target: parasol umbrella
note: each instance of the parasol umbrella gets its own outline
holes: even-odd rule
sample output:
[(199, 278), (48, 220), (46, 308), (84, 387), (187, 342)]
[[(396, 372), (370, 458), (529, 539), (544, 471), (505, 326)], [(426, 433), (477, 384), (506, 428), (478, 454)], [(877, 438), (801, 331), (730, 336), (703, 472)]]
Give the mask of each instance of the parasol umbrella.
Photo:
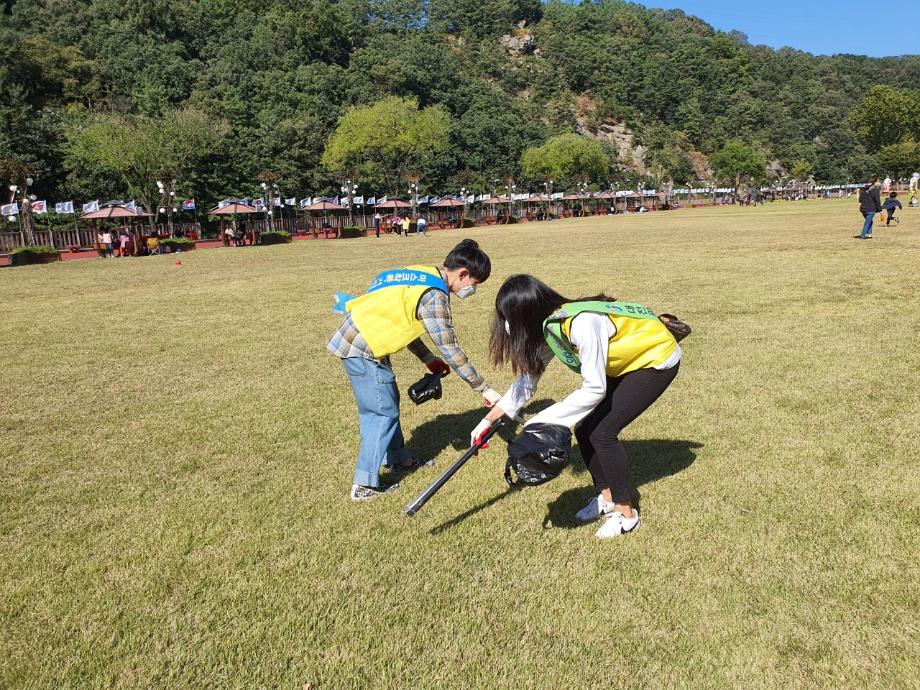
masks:
[[(510, 204), (513, 202), (511, 200), (503, 197), (492, 196), (482, 201), (482, 205), (496, 206), (506, 204)], [(501, 216), (500, 217), (496, 208), (496, 213), (494, 217), (497, 223), (500, 220)]]
[(111, 206), (81, 216), (81, 220), (104, 220), (116, 218), (127, 218), (150, 217), (151, 214), (140, 211), (133, 211), (121, 206)]
[[(466, 201), (462, 199), (448, 198), (444, 198), (435, 203), (430, 206), (431, 209), (437, 209), (437, 211), (439, 218), (443, 218), (442, 214), (446, 209), (449, 213), (451, 209), (458, 208), (466, 206)], [(457, 227), (462, 227), (462, 217), (460, 223)]]
[(384, 202), (376, 204), (374, 208), (381, 209), (389, 209), (408, 208), (412, 208), (411, 204), (405, 201), (398, 199), (390, 199)]
[[(324, 222), (328, 223), (328, 212), (348, 212), (348, 209), (338, 204), (327, 201), (321, 201), (309, 205), (303, 208), (304, 211), (311, 213), (321, 211), (323, 214), (323, 218)], [(341, 229), (337, 227), (336, 232), (339, 238), (341, 235)]]
[[(100, 221), (116, 219), (130, 219), (149, 218), (153, 215), (143, 211), (137, 210), (133, 210), (124, 206), (114, 204), (102, 208), (97, 211), (89, 213), (81, 216), (81, 220), (87, 220)], [(138, 252), (138, 245), (136, 241), (136, 232), (132, 231), (134, 247), (134, 251)]]
[[(237, 215), (259, 213), (259, 210), (252, 206), (238, 202), (233, 202), (221, 207), (209, 210), (209, 214), (219, 216), (232, 216), (231, 223), (235, 236), (237, 228)], [(226, 242), (225, 246), (229, 246), (229, 241), (227, 240), (223, 230), (223, 218), (221, 218), (220, 229), (222, 241)], [(255, 231), (253, 230), (251, 241), (255, 244)]]

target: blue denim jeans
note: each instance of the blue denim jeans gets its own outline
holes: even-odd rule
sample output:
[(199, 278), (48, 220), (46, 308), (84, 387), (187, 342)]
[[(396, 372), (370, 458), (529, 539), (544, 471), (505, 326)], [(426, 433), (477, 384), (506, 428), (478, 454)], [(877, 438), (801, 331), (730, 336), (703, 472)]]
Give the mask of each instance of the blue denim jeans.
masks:
[(870, 213), (864, 213), (865, 222), (861, 233), (860, 238), (863, 239), (872, 233), (873, 221), (875, 214), (874, 212)]
[(399, 418), (399, 394), (394, 373), (390, 367), (379, 362), (361, 357), (349, 357), (341, 360), (352, 386), (358, 409), (361, 440), (353, 483), (365, 486), (376, 487), (380, 485), (380, 469), (382, 465), (394, 465), (410, 456), (405, 446)]

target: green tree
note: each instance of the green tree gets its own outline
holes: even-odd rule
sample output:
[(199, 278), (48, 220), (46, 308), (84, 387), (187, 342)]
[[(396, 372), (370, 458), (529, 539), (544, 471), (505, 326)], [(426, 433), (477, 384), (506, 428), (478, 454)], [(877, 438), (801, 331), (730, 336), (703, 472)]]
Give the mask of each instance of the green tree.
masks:
[(849, 114), (849, 118), (857, 133), (874, 149), (899, 143), (907, 137), (920, 138), (920, 90), (895, 88), (884, 85), (878, 85), (871, 88)]
[(813, 171), (814, 167), (811, 163), (803, 159), (796, 159), (793, 163), (790, 171), (793, 178), (798, 181), (801, 182), (805, 181)]
[(882, 147), (877, 156), (878, 165), (888, 174), (892, 174), (896, 177), (907, 177), (914, 171), (920, 169), (920, 144), (910, 136), (898, 143)]
[(766, 174), (766, 162), (763, 152), (757, 147), (738, 141), (727, 142), (722, 149), (710, 156), (709, 162), (716, 176), (724, 181), (731, 181), (737, 190), (744, 178), (750, 177), (756, 180), (764, 178)]
[(322, 163), (330, 172), (349, 175), (376, 184), (383, 184), (388, 194), (397, 194), (409, 176), (424, 177), (448, 147), (451, 128), (450, 116), (442, 106), (430, 106), (420, 110), (415, 99), (389, 97), (369, 106), (351, 108), (341, 117), (335, 130), (329, 138), (322, 156)]
[(159, 201), (156, 181), (163, 177), (181, 180), (183, 175), (199, 160), (214, 151), (226, 130), (226, 124), (214, 120), (199, 110), (171, 110), (159, 117), (108, 115), (97, 114), (71, 126), (67, 135), (67, 161), (74, 175), (110, 176), (119, 189), (140, 202), (149, 213)]
[(579, 180), (597, 182), (605, 182), (610, 168), (611, 159), (602, 144), (593, 139), (573, 133), (567, 133), (550, 138), (545, 144), (527, 149), (522, 156), (522, 167), (525, 177), (535, 182), (553, 179), (558, 189)]

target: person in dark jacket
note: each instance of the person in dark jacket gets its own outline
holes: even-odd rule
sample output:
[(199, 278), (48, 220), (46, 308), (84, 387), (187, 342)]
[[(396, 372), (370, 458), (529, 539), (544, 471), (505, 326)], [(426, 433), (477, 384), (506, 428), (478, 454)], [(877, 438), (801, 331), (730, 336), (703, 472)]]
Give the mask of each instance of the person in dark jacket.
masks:
[(859, 194), (860, 210), (864, 218), (864, 225), (861, 233), (859, 239), (871, 239), (874, 216), (882, 211), (877, 176), (872, 176), (864, 187), (862, 187)]
[(882, 208), (887, 211), (886, 227), (890, 226), (892, 220), (899, 224), (899, 219), (894, 215), (897, 209), (903, 209), (901, 202), (897, 198), (897, 192), (892, 191), (889, 196), (885, 201)]

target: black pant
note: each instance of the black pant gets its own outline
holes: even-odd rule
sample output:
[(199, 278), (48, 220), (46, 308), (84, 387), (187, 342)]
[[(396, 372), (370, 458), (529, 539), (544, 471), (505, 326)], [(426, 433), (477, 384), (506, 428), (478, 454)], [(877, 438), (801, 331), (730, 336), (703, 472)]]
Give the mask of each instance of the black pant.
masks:
[(653, 403), (666, 390), (677, 374), (680, 364), (666, 370), (642, 369), (614, 378), (607, 378), (607, 391), (603, 400), (583, 421), (575, 432), (581, 453), (597, 488), (610, 487), (614, 503), (635, 503), (637, 495), (629, 477), (628, 464), (625, 450), (618, 438), (619, 433)]

